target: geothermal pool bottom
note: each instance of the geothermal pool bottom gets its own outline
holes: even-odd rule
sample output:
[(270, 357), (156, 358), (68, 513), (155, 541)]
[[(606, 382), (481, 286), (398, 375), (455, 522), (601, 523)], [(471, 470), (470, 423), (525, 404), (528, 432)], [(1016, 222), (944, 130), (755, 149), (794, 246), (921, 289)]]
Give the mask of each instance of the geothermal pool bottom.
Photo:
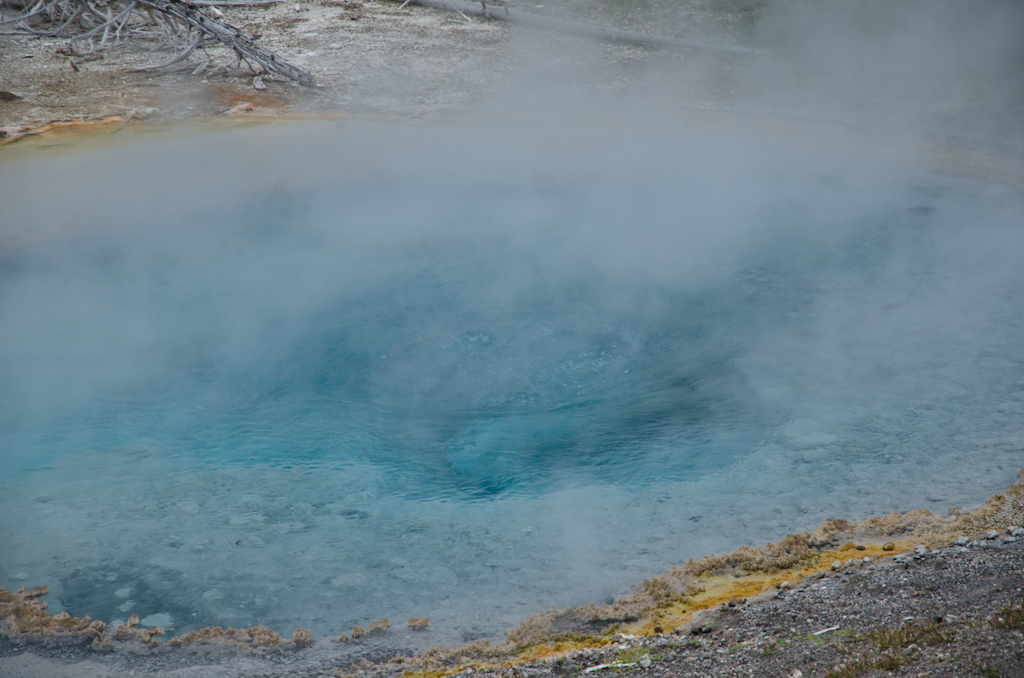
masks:
[[(431, 617), (428, 645), (499, 636), (537, 609), (604, 601), (674, 563), (814, 527), (825, 518), (976, 504), (1007, 485), (1021, 465), (1024, 370), (1016, 348), (1022, 276), (1017, 266), (1024, 201), (1008, 190), (929, 174), (913, 164), (839, 154), (831, 146), (714, 130), (607, 133), (601, 129), (434, 127), (355, 123), (264, 128), (203, 138), (224, 152), (194, 175), (157, 177), (142, 158), (190, 159), (197, 139), (158, 140), (69, 158), (23, 160), (0, 167), (14, 198), (0, 256), (0, 444), (3, 454), (0, 584), (45, 583), (67, 611), (118, 622), (133, 614), (178, 633), (204, 625), (306, 627), (321, 638), (382, 617)], [(42, 178), (82, 195), (70, 215), (57, 203), (41, 216), (27, 189)], [(185, 207), (159, 188), (174, 179), (192, 202)], [(110, 185), (139, 203), (114, 202)], [(81, 181), (83, 164), (104, 181)]]

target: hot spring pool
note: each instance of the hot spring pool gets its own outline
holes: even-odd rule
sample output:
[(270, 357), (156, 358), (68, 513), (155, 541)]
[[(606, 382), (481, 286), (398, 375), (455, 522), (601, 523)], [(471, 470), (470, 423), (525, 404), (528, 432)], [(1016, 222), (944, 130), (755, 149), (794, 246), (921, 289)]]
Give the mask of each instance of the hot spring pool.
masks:
[(378, 618), (431, 617), (426, 645), (497, 636), (535, 610), (608, 599), (674, 563), (816, 527), (823, 519), (975, 505), (1010, 483), (1024, 462), (1024, 313), (1024, 200), (1009, 189), (930, 173), (910, 158), (855, 151), (845, 144), (714, 128), (622, 132), (599, 126), (429, 125), (354, 122), (281, 125), (170, 138), (143, 138), (98, 150), (4, 159), (0, 274), (0, 585), (50, 585), (51, 608), (113, 621), (133, 614), (181, 632), (201, 626), (267, 624), (286, 634), (301, 624), (320, 638)]

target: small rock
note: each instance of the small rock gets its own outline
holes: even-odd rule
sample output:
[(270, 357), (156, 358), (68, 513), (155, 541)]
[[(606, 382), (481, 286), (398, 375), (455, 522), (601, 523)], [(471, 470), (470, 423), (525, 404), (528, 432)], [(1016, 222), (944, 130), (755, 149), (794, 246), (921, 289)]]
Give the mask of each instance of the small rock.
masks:
[(391, 624), (388, 618), (384, 618), (370, 623), (368, 630), (368, 634), (376, 634), (385, 633), (390, 627)]
[(1004, 543), (1012, 543), (1017, 541), (1017, 537), (1013, 536), (1007, 536), (1000, 539)]
[(831, 569), (834, 571), (838, 571), (842, 569), (843, 565), (842, 561), (836, 560), (831, 564)]
[(655, 625), (653, 628), (654, 633), (658, 633), (659, 634), (663, 633), (663, 627), (659, 625)]
[(253, 81), (253, 87), (258, 90), (265, 90), (266, 86), (261, 77), (259, 76), (254, 76)]
[(891, 551), (895, 550), (895, 544), (892, 542), (887, 542), (882, 546), (883, 551)]
[(113, 650), (113, 643), (111, 637), (104, 637), (98, 636), (94, 638), (91, 646), (94, 650), (108, 652)]
[(310, 631), (302, 627), (299, 627), (294, 630), (292, 641), (296, 647), (307, 647), (313, 645), (314, 641)]
[(427, 629), (431, 623), (431, 619), (424, 617), (415, 617), (408, 620), (407, 625), (411, 630), (419, 631)]
[(1016, 537), (1024, 534), (1024, 528), (1017, 526), (1010, 526), (1008, 529), (1008, 533), (1012, 536)]
[(915, 549), (915, 554), (920, 555), (924, 555), (928, 553), (928, 550), (926, 546), (922, 545), (918, 545)]
[(803, 674), (801, 670), (797, 669), (795, 669), (790, 673), (788, 678), (803, 678)]
[(784, 581), (776, 583), (776, 588), (783, 590), (790, 588), (791, 585), (789, 581)]
[(980, 542), (979, 542), (975, 540), (973, 541), (971, 541), (968, 545), (968, 547), (976, 547), (980, 546)]
[(174, 625), (174, 621), (172, 617), (169, 613), (157, 613), (146, 616), (140, 620), (140, 625), (147, 628), (155, 626), (164, 628), (173, 629)]
[(649, 658), (644, 658), (639, 661), (639, 665), (643, 668), (648, 668), (651, 666), (652, 662)]
[(864, 557), (861, 561), (865, 564), (869, 564), (872, 562), (872, 558), (870, 557)]
[(965, 546), (971, 541), (967, 536), (961, 536), (957, 538), (955, 543), (959, 546)]
[(994, 530), (988, 530), (985, 534), (985, 538), (990, 540), (995, 539), (999, 535), (998, 531)]
[(861, 551), (866, 550), (866, 545), (862, 544), (858, 544), (857, 546), (856, 544), (856, 550), (857, 550)]
[(0, 91), (0, 101), (16, 101), (21, 99), (22, 97), (7, 91)]

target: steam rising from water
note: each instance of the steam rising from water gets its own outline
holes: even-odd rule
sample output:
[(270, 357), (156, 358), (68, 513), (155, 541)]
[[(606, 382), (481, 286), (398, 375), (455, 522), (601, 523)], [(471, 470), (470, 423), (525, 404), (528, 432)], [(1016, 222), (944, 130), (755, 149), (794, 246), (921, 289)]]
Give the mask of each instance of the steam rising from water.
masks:
[[(864, 157), (841, 144), (780, 141), (733, 130), (608, 131), (602, 127), (426, 126), (351, 123), (267, 127), (7, 164), (0, 170), (11, 191), (0, 261), (0, 433), (3, 516), (0, 583), (47, 583), (70, 612), (106, 618), (167, 613), (178, 631), (204, 624), (298, 626), (334, 634), (378, 616), (434, 618), (432, 644), (500, 633), (532, 610), (605, 599), (644, 576), (686, 559), (812, 527), (824, 518), (976, 503), (1008, 482), (1021, 464), (1024, 367), (1018, 353), (1022, 200), (1007, 190), (932, 175), (892, 156)], [(44, 178), (77, 199), (42, 206), (18, 182), (36, 186)], [(183, 175), (170, 170), (199, 155), (200, 144), (211, 159)]]

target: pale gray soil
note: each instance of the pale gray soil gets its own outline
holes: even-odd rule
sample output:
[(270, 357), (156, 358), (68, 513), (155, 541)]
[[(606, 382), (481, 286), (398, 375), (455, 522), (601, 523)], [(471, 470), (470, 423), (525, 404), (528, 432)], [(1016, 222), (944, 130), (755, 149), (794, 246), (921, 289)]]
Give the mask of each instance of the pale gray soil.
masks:
[(253, 75), (245, 66), (212, 76), (190, 75), (207, 58), (213, 66), (234, 64), (228, 49), (214, 47), (190, 57), (189, 70), (165, 75), (129, 72), (134, 68), (161, 63), (169, 56), (124, 48), (103, 52), (101, 60), (78, 63), (79, 73), (70, 65), (72, 58), (63, 53), (67, 40), (0, 35), (0, 90), (10, 91), (21, 99), (0, 102), (0, 126), (10, 131), (54, 120), (92, 116), (137, 114), (160, 118), (218, 114), (240, 107), (287, 113), (346, 109), (408, 113), (444, 112), (464, 105), (474, 97), (479, 97), (502, 68), (502, 57), (507, 41), (507, 27), (496, 22), (457, 22), (444, 13), (382, 0), (338, 2), (334, 0), (318, 0), (299, 4), (291, 3), (249, 8), (224, 8), (225, 19), (249, 34), (261, 36), (260, 42), (287, 60), (314, 73), (322, 87), (310, 89), (264, 75), (267, 89), (260, 92), (253, 87)]
[[(66, 39), (0, 34), (0, 89), (19, 97), (11, 102), (0, 99), (0, 132), (11, 134), (52, 121), (117, 115), (151, 119), (246, 113), (378, 113), (403, 116), (444, 116), (498, 104), (504, 111), (523, 104), (520, 94), (528, 81), (531, 91), (566, 97), (572, 93), (621, 91), (649, 81), (647, 70), (682, 59), (705, 63), (694, 55), (675, 55), (619, 44), (606, 44), (476, 18), (468, 20), (456, 14), (384, 0), (304, 0), (267, 6), (223, 8), (224, 19), (292, 63), (313, 73), (321, 87), (303, 88), (281, 78), (262, 76), (268, 88), (260, 92), (253, 87), (253, 74), (245, 65), (212, 75), (192, 74), (195, 68), (207, 62), (206, 72), (235, 63), (230, 51), (220, 46), (196, 51), (181, 70), (172, 74), (134, 73), (130, 69), (162, 63), (169, 55), (122, 47), (98, 53), (96, 61), (69, 55)], [(706, 0), (687, 0), (680, 15), (691, 33), (706, 24), (725, 25), (737, 17), (703, 9)], [(656, 30), (658, 26), (596, 11), (594, 2), (575, 14), (591, 21), (617, 20), (626, 28)], [(674, 26), (675, 34), (688, 33), (684, 26)], [(525, 5), (531, 11), (545, 11), (543, 6)]]
[[(17, 98), (0, 95), (0, 137), (10, 139), (52, 121), (93, 119), (111, 116), (163, 121), (202, 116), (366, 114), (451, 120), (454, 116), (545, 116), (568, 109), (587, 114), (630, 106), (646, 115), (677, 117), (691, 113), (735, 113), (808, 125), (827, 124), (874, 136), (913, 137), (939, 147), (981, 152), (997, 174), (1020, 173), (1024, 151), (1024, 90), (1015, 75), (1024, 50), (992, 44), (993, 66), (965, 74), (955, 67), (976, 51), (957, 52), (958, 39), (928, 35), (927, 13), (912, 15), (906, 30), (845, 35), (851, 28), (827, 14), (795, 32), (779, 27), (794, 18), (783, 13), (798, 0), (687, 0), (639, 3), (616, 0), (509, 0), (519, 10), (708, 43), (764, 49), (759, 56), (727, 55), (699, 50), (667, 50), (604, 42), (410, 5), (403, 8), (399, 0), (290, 0), (276, 5), (222, 8), (224, 19), (292, 63), (312, 73), (321, 86), (310, 89), (264, 73), (265, 91), (254, 88), (253, 72), (244, 65), (235, 69), (233, 53), (219, 45), (195, 52), (176, 73), (133, 73), (131, 69), (163, 63), (170, 55), (123, 46), (85, 58), (71, 56), (65, 39), (10, 34), (10, 26), (0, 27), (0, 90)], [(846, 55), (843, 40), (861, 40), (866, 54)], [(992, 30), (999, 16), (973, 31)], [(907, 51), (905, 64), (892, 60)], [(928, 76), (920, 91), (911, 86)], [(906, 33), (919, 28), (927, 38)], [(932, 73), (918, 73), (930, 63)]]

